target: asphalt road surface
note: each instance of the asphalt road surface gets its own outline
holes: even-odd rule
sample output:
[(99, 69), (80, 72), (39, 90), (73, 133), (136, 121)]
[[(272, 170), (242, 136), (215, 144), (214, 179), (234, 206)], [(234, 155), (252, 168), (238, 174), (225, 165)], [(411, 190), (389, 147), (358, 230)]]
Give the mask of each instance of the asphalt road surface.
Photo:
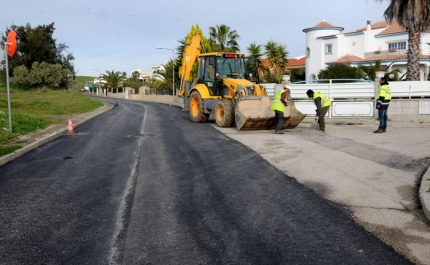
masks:
[(117, 100), (119, 106), (75, 128), (78, 134), (62, 136), (0, 168), (0, 264), (410, 264), (408, 260), (357, 225), (343, 207), (332, 204), (274, 168), (253, 151), (220, 133), (209, 124), (194, 124), (179, 107), (153, 103)]

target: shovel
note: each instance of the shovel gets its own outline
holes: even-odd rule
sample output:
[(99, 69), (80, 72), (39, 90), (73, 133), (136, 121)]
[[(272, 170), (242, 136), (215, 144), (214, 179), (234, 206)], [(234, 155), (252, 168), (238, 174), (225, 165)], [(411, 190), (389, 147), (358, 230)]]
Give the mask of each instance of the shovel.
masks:
[(309, 129), (312, 130), (320, 130), (319, 122), (318, 124), (319, 119), (317, 119), (310, 125)]

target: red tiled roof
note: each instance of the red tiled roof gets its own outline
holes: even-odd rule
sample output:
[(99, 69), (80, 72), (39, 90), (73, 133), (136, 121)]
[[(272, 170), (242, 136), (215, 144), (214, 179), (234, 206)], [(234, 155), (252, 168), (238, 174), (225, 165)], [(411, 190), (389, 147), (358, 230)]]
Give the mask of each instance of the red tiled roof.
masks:
[(387, 28), (377, 35), (377, 36), (393, 34), (398, 33), (407, 32), (405, 28), (399, 25), (397, 21), (393, 21)]
[(268, 59), (261, 59), (261, 61), (264, 67), (270, 67), (270, 63)]
[[(380, 61), (384, 61), (389, 60), (387, 61), (403, 60), (407, 60), (407, 56), (406, 54), (400, 55), (382, 55), (369, 57), (365, 58), (361, 58), (357, 56), (349, 54), (338, 58), (338, 59), (328, 62), (326, 63), (329, 64), (339, 63), (364, 62), (368, 62), (380, 60)], [(421, 54), (419, 59), (430, 59), (430, 55), (427, 55)]]
[(342, 56), (333, 61), (327, 62), (327, 64), (334, 63), (338, 63), (355, 62), (359, 62), (363, 60), (363, 58), (357, 56), (352, 54), (348, 54), (343, 56)]
[[(363, 59), (363, 62), (382, 60), (407, 60), (407, 55), (405, 54), (401, 55), (386, 55), (374, 56)], [(426, 55), (422, 54), (418, 57), (420, 57), (420, 59), (430, 59), (430, 55)]]
[[(390, 25), (389, 24), (389, 23), (385, 21), (379, 21), (381, 22), (376, 22), (372, 24), (371, 23), (371, 28), (372, 30), (377, 29), (384, 28)], [(350, 33), (359, 32), (365, 31), (367, 28), (367, 26), (360, 28), (352, 32), (348, 32)]]
[(303, 29), (303, 32), (306, 32), (312, 29), (337, 29), (341, 31), (342, 31), (345, 29), (342, 27), (335, 26), (329, 23), (324, 20), (322, 21), (313, 27)]
[(288, 66), (291, 67), (305, 66), (306, 64), (306, 57), (304, 56), (301, 57), (291, 58), (288, 59)]

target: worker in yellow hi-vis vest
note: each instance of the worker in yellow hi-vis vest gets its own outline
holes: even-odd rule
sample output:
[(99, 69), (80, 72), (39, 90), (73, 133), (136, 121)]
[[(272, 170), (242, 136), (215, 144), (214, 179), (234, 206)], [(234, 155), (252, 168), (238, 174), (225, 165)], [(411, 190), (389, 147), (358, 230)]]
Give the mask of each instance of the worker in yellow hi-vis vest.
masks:
[(325, 116), (327, 113), (331, 105), (331, 101), (328, 96), (320, 92), (315, 91), (315, 93), (312, 89), (307, 91), (307, 97), (312, 98), (313, 102), (316, 106), (317, 107), (316, 112), (315, 120), (318, 120), (319, 125), (321, 130), (325, 133)]
[(377, 130), (374, 131), (374, 133), (381, 133), (386, 132), (387, 127), (388, 123), (388, 117), (387, 113), (389, 105), (391, 98), (391, 90), (387, 81), (385, 77), (382, 77), (379, 82), (380, 83), (378, 95), (376, 104), (376, 108), (378, 109), (380, 124)]
[(276, 135), (277, 134), (285, 134), (282, 130), (282, 128), (284, 120), (284, 113), (286, 109), (286, 106), (288, 106), (287, 97), (287, 93), (291, 93), (290, 92), (289, 86), (285, 85), (283, 89), (281, 90), (276, 94), (271, 106), (271, 111), (275, 111), (275, 115), (277, 122), (277, 126), (275, 130)]

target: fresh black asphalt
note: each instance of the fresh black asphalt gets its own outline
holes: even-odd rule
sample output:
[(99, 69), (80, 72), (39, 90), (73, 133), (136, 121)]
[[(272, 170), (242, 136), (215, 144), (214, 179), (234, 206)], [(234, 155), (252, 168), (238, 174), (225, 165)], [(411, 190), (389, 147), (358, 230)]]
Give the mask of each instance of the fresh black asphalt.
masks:
[(343, 207), (330, 203), (276, 169), (253, 151), (220, 133), (209, 124), (194, 124), (180, 108), (162, 104), (120, 100), (110, 101), (119, 103), (117, 107), (75, 128), (77, 135), (65, 135), (36, 149), (20, 158), (0, 168), (0, 264), (410, 264), (408, 260), (357, 225)]

